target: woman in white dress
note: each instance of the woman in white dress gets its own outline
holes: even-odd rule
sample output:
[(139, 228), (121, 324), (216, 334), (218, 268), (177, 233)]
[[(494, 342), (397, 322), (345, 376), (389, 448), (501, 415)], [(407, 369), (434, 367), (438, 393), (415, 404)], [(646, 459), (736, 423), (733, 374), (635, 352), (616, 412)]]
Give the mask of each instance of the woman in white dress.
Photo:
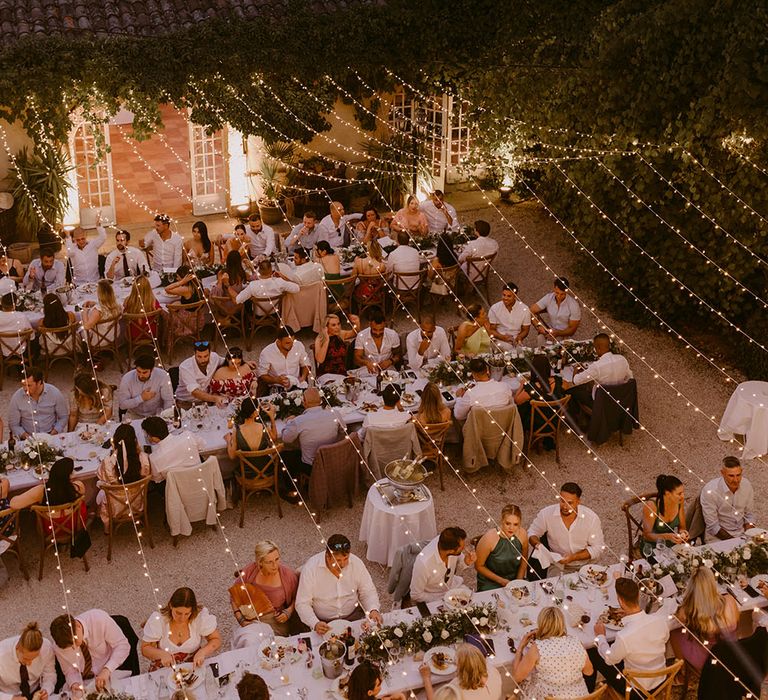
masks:
[(568, 635), (564, 615), (558, 607), (547, 607), (540, 612), (537, 622), (537, 630), (528, 633), (523, 639), (515, 655), (512, 666), (514, 680), (522, 686), (523, 696), (532, 700), (542, 700), (546, 697), (553, 696), (560, 698), (580, 698), (588, 693), (582, 674), (591, 675), (593, 670), (585, 649), (577, 638)]
[(207, 609), (198, 605), (193, 590), (185, 587), (176, 590), (172, 595), (168, 604), (159, 611), (152, 614), (145, 624), (142, 637), (141, 654), (150, 661), (150, 671), (156, 670), (162, 667), (169, 667), (174, 663), (193, 662), (196, 667), (202, 666), (206, 658), (216, 653), (221, 648), (221, 637), (217, 627), (216, 617), (209, 613)]

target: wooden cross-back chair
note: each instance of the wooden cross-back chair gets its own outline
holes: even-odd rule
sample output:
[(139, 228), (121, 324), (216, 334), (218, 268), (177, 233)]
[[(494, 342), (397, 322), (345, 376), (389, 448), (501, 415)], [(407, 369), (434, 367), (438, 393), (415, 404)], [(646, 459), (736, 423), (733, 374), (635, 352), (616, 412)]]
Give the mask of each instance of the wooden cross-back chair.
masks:
[[(280, 466), (280, 452), (283, 445), (275, 445), (262, 450), (236, 452), (240, 465), (240, 471), (235, 473), (235, 479), (241, 491), (240, 516), (239, 527), (243, 527), (247, 501), (253, 494), (267, 492), (272, 494), (276, 504), (279, 517), (282, 518), (282, 508), (278, 489)], [(263, 465), (254, 464), (254, 460), (267, 456), (268, 458)]]

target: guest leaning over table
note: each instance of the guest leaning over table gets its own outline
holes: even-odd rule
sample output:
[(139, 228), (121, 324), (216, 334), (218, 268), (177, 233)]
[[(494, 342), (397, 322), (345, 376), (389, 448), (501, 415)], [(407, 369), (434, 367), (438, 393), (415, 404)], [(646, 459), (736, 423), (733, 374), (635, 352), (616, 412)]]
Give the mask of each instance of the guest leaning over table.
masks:
[(35, 692), (40, 692), (38, 700), (47, 700), (54, 692), (57, 678), (54, 651), (50, 642), (43, 637), (36, 622), (30, 622), (23, 630), (20, 635), (3, 640), (0, 644), (0, 700), (29, 700)]
[[(547, 506), (538, 512), (528, 531), (529, 542), (533, 550), (533, 558), (540, 559), (542, 554), (548, 561), (552, 553), (560, 557), (554, 559), (553, 567), (555, 571), (573, 571), (592, 561), (596, 561), (601, 555), (604, 548), (604, 540), (600, 519), (594, 511), (580, 504), (582, 491), (580, 486), (572, 482), (566, 482), (561, 486), (558, 504)], [(542, 564), (539, 570), (548, 568)], [(546, 547), (550, 552), (542, 551)], [(544, 541), (546, 534), (546, 546)]]
[(210, 384), (215, 373), (223, 363), (224, 359), (210, 349), (210, 342), (206, 340), (198, 340), (193, 343), (194, 349), (193, 356), (183, 361), (179, 366), (179, 382), (176, 392), (176, 398), (182, 407), (188, 407), (195, 401), (201, 401), (221, 407), (225, 406), (229, 401), (226, 396), (213, 393), (210, 389)]
[(54, 385), (44, 382), (42, 369), (38, 368), (27, 369), (21, 383), (22, 387), (15, 392), (11, 398), (9, 408), (9, 428), (16, 438), (26, 439), (34, 433), (47, 433), (53, 435), (66, 432), (69, 411), (66, 399)]
[(737, 457), (728, 456), (723, 459), (720, 477), (708, 482), (702, 489), (700, 497), (701, 508), (706, 527), (706, 535), (707, 541), (723, 540), (741, 536), (744, 531), (753, 527), (756, 520), (754, 512), (754, 490), (750, 481), (743, 477), (743, 469)]
[(267, 394), (271, 385), (277, 385), (285, 389), (298, 386), (304, 385), (309, 375), (309, 360), (305, 347), (302, 342), (295, 339), (295, 332), (286, 325), (278, 330), (276, 340), (271, 344), (264, 347), (260, 354), (258, 366), (259, 395)]
[(642, 522), (642, 533), (639, 544), (643, 556), (648, 557), (658, 545), (670, 546), (688, 541), (688, 533), (686, 529), (684, 501), (685, 501), (684, 488), (682, 483), (676, 476), (660, 474), (656, 480), (657, 495), (654, 502), (646, 502), (643, 507)]
[(439, 536), (430, 541), (418, 555), (414, 561), (410, 589), (410, 597), (417, 602), (433, 602), (441, 599), (448, 590), (462, 586), (464, 582), (462, 577), (456, 575), (460, 562), (460, 556), (464, 553), (464, 566), (470, 566), (476, 561), (474, 552), (465, 552), (466, 532), (457, 526), (443, 529)]
[(126, 373), (121, 379), (118, 391), (118, 403), (120, 411), (126, 411), (129, 419), (143, 418), (158, 415), (174, 405), (173, 390), (171, 380), (166, 370), (155, 366), (155, 359), (151, 349), (140, 349), (136, 354), (134, 361), (134, 369)]
[[(605, 636), (606, 630), (603, 622), (597, 621), (594, 626), (596, 646), (587, 650), (594, 669), (593, 674), (586, 679), (589, 692), (594, 692), (597, 672), (601, 673), (610, 687), (624, 697), (626, 688), (626, 680), (621, 671), (651, 672), (663, 669), (666, 664), (666, 645), (669, 635), (667, 614), (663, 612), (650, 615), (639, 607), (639, 585), (632, 579), (620, 578), (615, 581), (616, 596), (623, 615), (623, 626), (616, 634), (614, 643), (609, 645)], [(664, 680), (640, 678), (636, 683), (647, 691), (652, 690)], [(632, 690), (631, 700), (640, 700), (648, 695)]]
[(265, 681), (258, 675), (249, 672), (245, 672), (236, 687), (239, 700), (270, 700), (269, 688)]
[(287, 636), (303, 630), (303, 626), (295, 613), (296, 600), (299, 578), (297, 573), (282, 562), (279, 548), (274, 542), (267, 540), (256, 542), (253, 562), (248, 564), (229, 589), (231, 606), (236, 620), (242, 628), (256, 622), (268, 624), (276, 635)]
[(164, 419), (157, 416), (150, 416), (142, 420), (141, 426), (145, 433), (151, 449), (150, 462), (153, 481), (157, 483), (164, 481), (166, 472), (172, 469), (197, 466), (201, 463), (200, 452), (205, 449), (205, 442), (201, 437), (189, 431), (185, 431), (174, 435), (169, 434), (168, 426)]
[(361, 619), (366, 616), (378, 624), (383, 624), (378, 594), (369, 573), (360, 558), (351, 554), (351, 543), (345, 535), (335, 534), (328, 538), (325, 550), (311, 557), (302, 568), (296, 600), (296, 609), (302, 622), (322, 636), (330, 629), (327, 622), (338, 619), (353, 621)]
[(346, 698), (349, 700), (368, 700), (369, 698), (381, 700), (406, 700), (406, 696), (400, 692), (389, 694), (379, 695), (382, 686), (383, 680), (381, 671), (379, 667), (368, 661), (363, 661), (353, 669), (348, 681)]
[(159, 611), (153, 613), (144, 625), (141, 647), (141, 654), (150, 661), (149, 672), (165, 667), (169, 667), (174, 663), (192, 662), (196, 668), (202, 666), (207, 658), (215, 654), (221, 648), (221, 637), (217, 627), (217, 620), (206, 608), (199, 605), (191, 588), (183, 587), (175, 590), (167, 604)]
[(525, 578), (528, 558), (528, 536), (525, 529), (521, 526), (522, 516), (520, 507), (510, 504), (503, 507), (500, 519), (500, 529), (491, 528), (481, 537), (476, 546), (476, 555), (475, 568), (477, 572), (477, 591), (485, 591), (503, 587), (512, 580)]
[(396, 331), (387, 327), (383, 311), (378, 307), (373, 307), (368, 310), (368, 328), (364, 329), (358, 333), (355, 342), (354, 359), (356, 367), (366, 367), (370, 374), (375, 374), (382, 369), (389, 369), (401, 363), (400, 339)]
[(522, 697), (539, 698), (553, 697), (562, 698), (580, 698), (587, 694), (584, 676), (590, 676), (593, 672), (593, 666), (580, 640), (568, 634), (565, 617), (559, 608), (552, 606), (542, 609), (538, 616), (536, 630), (527, 633), (523, 638), (515, 654), (512, 665), (512, 671), (515, 682), (521, 685)]

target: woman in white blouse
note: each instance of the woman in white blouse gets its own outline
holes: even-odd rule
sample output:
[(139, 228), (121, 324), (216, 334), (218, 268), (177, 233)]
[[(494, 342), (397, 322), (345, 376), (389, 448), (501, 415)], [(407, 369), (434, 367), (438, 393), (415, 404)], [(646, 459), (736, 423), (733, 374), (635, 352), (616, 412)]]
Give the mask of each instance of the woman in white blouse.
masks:
[(198, 605), (193, 591), (189, 588), (184, 587), (176, 590), (172, 595), (168, 604), (159, 611), (152, 614), (144, 626), (141, 647), (142, 655), (150, 661), (150, 671), (163, 667), (169, 667), (174, 663), (193, 662), (196, 667), (202, 666), (206, 658), (216, 653), (221, 648), (221, 637), (217, 627), (217, 620), (206, 608)]

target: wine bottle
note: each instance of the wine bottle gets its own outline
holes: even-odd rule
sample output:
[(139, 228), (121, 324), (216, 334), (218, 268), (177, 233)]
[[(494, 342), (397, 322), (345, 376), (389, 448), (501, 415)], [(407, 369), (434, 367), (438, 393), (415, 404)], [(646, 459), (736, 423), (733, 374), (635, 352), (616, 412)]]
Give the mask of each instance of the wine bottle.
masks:
[(345, 653), (344, 662), (346, 666), (350, 666), (354, 665), (356, 658), (355, 639), (352, 633), (351, 627), (348, 627), (344, 640), (345, 646)]

